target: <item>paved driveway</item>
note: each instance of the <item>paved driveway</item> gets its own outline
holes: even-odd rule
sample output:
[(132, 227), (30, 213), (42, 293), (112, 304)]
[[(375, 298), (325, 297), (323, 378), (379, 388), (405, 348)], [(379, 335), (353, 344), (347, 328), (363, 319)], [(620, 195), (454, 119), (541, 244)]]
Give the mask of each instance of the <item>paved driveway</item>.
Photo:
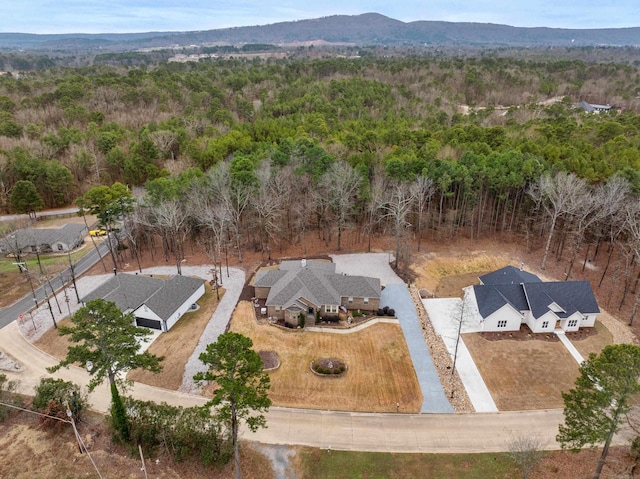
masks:
[[(458, 328), (461, 327), (461, 334), (480, 331), (480, 329), (466, 313), (461, 325), (458, 320), (460, 316), (462, 302), (460, 298), (437, 298), (435, 299), (422, 299), (423, 303), (436, 333), (441, 336), (452, 359), (456, 351), (456, 342), (458, 334)], [(476, 412), (497, 412), (498, 410), (486, 385), (461, 336), (458, 346), (456, 362), (456, 368), (469, 398), (473, 405)]]
[(387, 306), (395, 310), (396, 317), (399, 319), (423, 396), (423, 402), (420, 413), (455, 413), (444, 392), (424, 337), (413, 301), (407, 287), (403, 284), (390, 284), (382, 291), (381, 300), (381, 307)]
[(450, 404), (444, 392), (428, 348), (425, 341), (414, 304), (407, 287), (391, 268), (389, 264), (389, 255), (385, 253), (371, 254), (331, 255), (336, 265), (337, 272), (354, 275), (360, 275), (380, 278), (381, 282), (385, 287), (381, 293), (380, 307), (388, 306), (393, 309), (401, 325), (404, 335), (423, 396), (423, 402), (420, 413), (453, 413), (454, 409)]

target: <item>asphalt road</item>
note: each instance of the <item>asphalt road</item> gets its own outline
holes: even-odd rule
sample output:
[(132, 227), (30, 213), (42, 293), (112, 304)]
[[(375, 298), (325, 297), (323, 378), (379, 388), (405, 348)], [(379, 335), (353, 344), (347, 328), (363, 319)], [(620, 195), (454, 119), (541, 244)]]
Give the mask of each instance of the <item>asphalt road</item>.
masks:
[[(12, 305), (0, 310), (0, 330), (17, 319), (21, 315), (26, 315), (35, 305), (33, 295), (29, 293)], [(86, 271), (99, 261), (99, 256), (95, 248), (92, 245), (90, 252), (81, 258), (74, 266), (74, 271), (76, 278)], [(50, 280), (51, 286), (56, 290), (61, 289), (64, 285), (63, 280), (70, 284), (71, 280), (71, 272), (69, 267)], [(38, 305), (49, 296), (51, 296), (50, 286), (46, 283), (35, 290)], [(100, 253), (103, 257), (108, 254), (108, 241), (103, 241), (98, 246)]]

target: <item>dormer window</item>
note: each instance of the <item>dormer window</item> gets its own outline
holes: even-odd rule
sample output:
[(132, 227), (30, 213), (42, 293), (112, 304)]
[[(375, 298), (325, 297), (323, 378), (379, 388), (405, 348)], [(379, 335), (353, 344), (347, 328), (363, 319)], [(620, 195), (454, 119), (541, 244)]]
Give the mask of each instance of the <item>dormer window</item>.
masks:
[(558, 303), (552, 302), (548, 307), (552, 312), (557, 313), (565, 313), (566, 311), (557, 304)]

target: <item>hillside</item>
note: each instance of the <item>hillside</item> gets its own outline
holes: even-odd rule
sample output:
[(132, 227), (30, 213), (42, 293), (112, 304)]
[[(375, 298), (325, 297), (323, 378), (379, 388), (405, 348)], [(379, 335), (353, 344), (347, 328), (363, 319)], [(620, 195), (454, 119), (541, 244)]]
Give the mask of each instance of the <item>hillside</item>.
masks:
[(640, 44), (640, 28), (594, 29), (525, 28), (494, 24), (429, 21), (402, 22), (376, 13), (369, 13), (355, 16), (339, 15), (320, 18), (263, 25), (190, 32), (154, 32), (127, 34), (52, 34), (44, 35), (13, 33), (0, 33), (0, 50), (11, 51), (22, 49), (44, 51), (57, 51), (70, 48), (90, 51), (96, 49), (103, 51), (128, 51), (145, 48), (172, 48), (188, 46), (253, 43), (286, 45), (302, 42), (321, 41), (338, 44), (373, 45), (495, 46), (635, 46)]

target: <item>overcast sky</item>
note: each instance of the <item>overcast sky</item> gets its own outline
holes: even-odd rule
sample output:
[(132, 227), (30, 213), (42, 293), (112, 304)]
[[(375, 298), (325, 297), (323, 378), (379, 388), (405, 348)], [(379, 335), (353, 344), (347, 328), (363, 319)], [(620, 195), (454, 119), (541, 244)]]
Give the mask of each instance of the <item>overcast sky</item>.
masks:
[(105, 33), (206, 30), (237, 26), (261, 25), (341, 14), (352, 15), (370, 12), (375, 12), (406, 22), (421, 20), (437, 20), (459, 22), (495, 23), (523, 27), (592, 28), (612, 28), (640, 26), (640, 0), (375, 0), (324, 0), (307, 2), (303, 0), (28, 0), (0, 0), (0, 32), (45, 33)]

